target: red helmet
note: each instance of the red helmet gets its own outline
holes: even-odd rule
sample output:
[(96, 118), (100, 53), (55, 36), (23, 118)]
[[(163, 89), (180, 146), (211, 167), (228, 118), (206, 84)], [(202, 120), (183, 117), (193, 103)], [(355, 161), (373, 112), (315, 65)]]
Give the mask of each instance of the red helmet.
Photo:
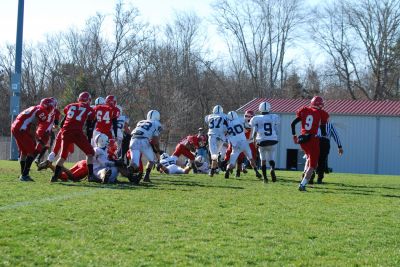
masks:
[(54, 101), (52, 100), (54, 99), (49, 98), (45, 98), (40, 101), (40, 106), (45, 109), (45, 110), (49, 112), (54, 109), (55, 105)]
[(49, 98), (53, 101), (55, 109), (57, 107), (58, 103), (57, 99), (53, 97), (51, 97)]
[(105, 100), (106, 104), (112, 107), (115, 107), (117, 103), (116, 97), (113, 95), (108, 95)]
[(323, 97), (318, 96), (314, 96), (311, 101), (311, 106), (316, 108), (321, 109), (324, 107), (324, 102), (322, 98)]
[(205, 135), (201, 134), (199, 135), (198, 136), (198, 143), (199, 147), (202, 147), (206, 145), (207, 143), (207, 139)]
[(246, 110), (245, 114), (245, 118), (250, 118), (250, 119), (255, 116), (255, 115), (254, 111), (250, 110)]
[(88, 103), (88, 105), (91, 101), (91, 97), (90, 93), (86, 92), (82, 92), (82, 94), (81, 92), (78, 98), (78, 102)]

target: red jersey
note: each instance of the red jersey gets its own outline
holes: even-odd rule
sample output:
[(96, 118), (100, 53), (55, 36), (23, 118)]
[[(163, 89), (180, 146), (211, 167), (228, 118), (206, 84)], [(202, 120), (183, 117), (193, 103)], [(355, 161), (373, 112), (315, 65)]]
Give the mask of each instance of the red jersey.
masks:
[(68, 105), (64, 108), (64, 114), (66, 114), (66, 117), (63, 126), (63, 130), (80, 130), (82, 131), (84, 124), (87, 120), (94, 120), (94, 111), (90, 106), (89, 104), (80, 102), (78, 103), (72, 103)]
[(48, 115), (46, 121), (40, 122), (39, 123), (37, 130), (37, 132), (47, 132), (51, 131), (55, 120), (57, 120), (59, 121), (61, 113), (60, 112), (58, 109), (53, 109)]
[(184, 138), (179, 141), (179, 144), (181, 144), (185, 146), (187, 146), (189, 144), (193, 146), (194, 146), (195, 149), (199, 148), (199, 140), (197, 135), (190, 135)]
[(328, 120), (329, 116), (329, 115), (326, 111), (314, 108), (315, 107), (304, 106), (297, 111), (296, 116), (301, 119), (301, 134), (312, 134), (316, 135), (318, 131), (320, 124), (326, 124)]
[(12, 128), (16, 129), (23, 130), (29, 129), (32, 123), (37, 121), (40, 123), (46, 121), (48, 116), (47, 111), (39, 105), (35, 106), (32, 106), (26, 109), (19, 114), (16, 118), (12, 124)]
[(113, 119), (117, 119), (119, 115), (119, 109), (116, 109), (108, 105), (104, 104), (100, 105), (98, 105), (93, 108), (95, 113), (96, 121), (96, 123), (95, 130), (100, 132), (103, 133), (107, 133), (111, 132), (112, 126), (112, 121)]

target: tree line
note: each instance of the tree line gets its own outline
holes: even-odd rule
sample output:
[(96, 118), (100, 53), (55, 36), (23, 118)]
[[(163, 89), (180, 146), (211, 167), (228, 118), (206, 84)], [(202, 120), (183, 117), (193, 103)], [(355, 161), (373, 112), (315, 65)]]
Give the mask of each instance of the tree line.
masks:
[[(196, 131), (200, 127), (204, 126), (203, 119), (217, 103), (222, 105), (226, 111), (235, 109), (256, 97), (309, 98), (316, 94), (329, 98), (369, 99), (373, 100), (400, 99), (400, 0), (352, 0), (324, 1), (310, 9), (304, 0), (216, 0), (212, 5), (213, 14), (208, 18), (201, 18), (194, 12), (175, 13), (174, 21), (160, 27), (151, 26), (143, 20), (138, 9), (121, 1), (117, 3), (111, 15), (98, 14), (89, 18), (83, 29), (73, 29), (48, 36), (46, 41), (34, 45), (26, 43), (23, 49), (23, 68), (21, 88), (21, 108), (36, 104), (44, 97), (53, 96), (57, 98), (61, 107), (75, 100), (77, 95), (84, 90), (89, 91), (94, 97), (114, 94), (133, 122), (144, 117), (149, 108), (159, 110), (166, 130), (163, 134), (166, 142)], [(0, 91), (2, 95), (0, 109), (1, 135), (9, 135), (10, 118), (9, 113), (10, 80), (15, 60), (15, 45), (7, 44), (0, 49)], [(299, 44), (308, 44), (320, 48), (325, 63), (316, 65), (312, 61), (300, 64), (289, 58), (288, 51)], [(227, 52), (225, 57), (214, 56), (205, 44), (210, 40), (204, 25), (205, 19), (218, 27), (218, 33), (225, 41)], [(105, 32), (105, 20), (112, 16), (113, 30), (111, 34)]]

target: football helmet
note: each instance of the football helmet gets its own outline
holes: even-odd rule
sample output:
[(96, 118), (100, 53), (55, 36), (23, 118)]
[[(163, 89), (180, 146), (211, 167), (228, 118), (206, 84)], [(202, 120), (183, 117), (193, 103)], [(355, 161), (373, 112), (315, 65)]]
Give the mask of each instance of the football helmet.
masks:
[(95, 105), (97, 106), (98, 105), (105, 104), (105, 99), (103, 97), (99, 97), (95, 99)]
[(96, 138), (95, 142), (97, 147), (101, 148), (105, 148), (109, 144), (109, 140), (107, 135), (100, 133), (102, 134), (99, 134)]
[(244, 116), (247, 122), (249, 122), (255, 115), (254, 111), (250, 110), (246, 110), (246, 111), (244, 115)]
[(314, 96), (311, 100), (311, 106), (316, 108), (321, 109), (324, 107), (324, 99), (323, 101), (322, 97), (318, 96)]
[(213, 112), (212, 110), (213, 114), (221, 114), (223, 113), (223, 109), (222, 106), (218, 105), (217, 105), (213, 107)]
[(147, 114), (147, 120), (155, 120), (159, 121), (160, 119), (160, 113), (156, 110), (150, 110)]
[(229, 120), (234, 120), (238, 118), (238, 116), (236, 112), (235, 111), (231, 111), (229, 112), (228, 112), (227, 116)]
[(108, 95), (105, 100), (105, 103), (110, 106), (113, 107), (115, 107), (117, 103), (116, 97), (113, 95)]
[(205, 161), (204, 157), (200, 155), (198, 155), (197, 157), (196, 155), (195, 161), (199, 163), (203, 164)]
[(259, 106), (259, 111), (263, 113), (269, 113), (271, 109), (271, 107), (270, 103), (266, 102), (262, 102)]
[(49, 98), (45, 98), (40, 101), (40, 106), (46, 110), (48, 112), (49, 112), (54, 109), (55, 105), (55, 103), (53, 99)]
[(162, 160), (167, 159), (169, 156), (169, 154), (165, 152), (166, 153), (162, 153), (160, 157)]
[(57, 107), (58, 103), (57, 99), (53, 97), (51, 97), (49, 98), (53, 101), (54, 107), (55, 109)]
[(119, 109), (121, 116), (123, 112), (123, 110), (122, 106), (118, 105), (115, 106)]
[(90, 93), (86, 92), (83, 92), (79, 94), (78, 98), (78, 102), (80, 102), (90, 104), (91, 100), (91, 96)]
[(206, 145), (207, 141), (206, 136), (204, 135), (199, 135), (197, 136), (198, 138), (198, 143), (199, 147), (204, 147)]

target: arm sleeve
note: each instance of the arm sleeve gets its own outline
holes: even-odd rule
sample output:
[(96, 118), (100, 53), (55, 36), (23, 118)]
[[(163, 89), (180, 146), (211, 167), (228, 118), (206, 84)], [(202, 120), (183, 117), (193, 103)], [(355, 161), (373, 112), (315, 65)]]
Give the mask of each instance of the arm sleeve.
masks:
[(118, 128), (118, 121), (115, 117), (112, 121), (114, 136), (116, 138), (117, 138)]
[(322, 137), (326, 137), (327, 135), (327, 128), (326, 130), (327, 126), (326, 124), (321, 124), (320, 127), (321, 135)]
[(302, 120), (298, 117), (297, 117), (292, 121), (291, 126), (292, 135), (296, 135), (296, 131), (295, 127), (297, 123), (301, 121)]
[(332, 125), (334, 124), (329, 123), (329, 135), (333, 138), (336, 143), (338, 147), (338, 148), (342, 148), (342, 145), (338, 134), (334, 126)]
[(86, 132), (89, 142), (92, 139), (94, 127), (95, 122), (92, 120), (87, 120), (86, 125)]

